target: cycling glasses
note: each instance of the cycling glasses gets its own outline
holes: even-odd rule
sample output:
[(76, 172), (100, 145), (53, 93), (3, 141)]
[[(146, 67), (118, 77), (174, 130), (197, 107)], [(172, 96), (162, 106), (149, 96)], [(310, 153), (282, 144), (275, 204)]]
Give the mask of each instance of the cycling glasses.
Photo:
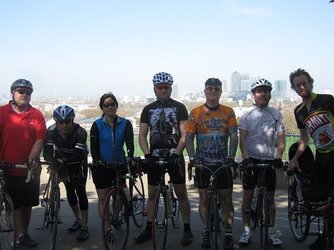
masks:
[(208, 91), (213, 92), (211, 91), (220, 92), (222, 89), (219, 87), (207, 86), (205, 89)]
[(19, 89), (15, 89), (15, 91), (22, 95), (25, 94), (29, 96), (33, 93), (32, 92), (30, 89), (18, 88)]
[(116, 107), (116, 103), (113, 102), (113, 103), (106, 104), (108, 103), (104, 104), (103, 103), (103, 108), (112, 108)]
[(70, 124), (72, 121), (72, 119), (66, 119), (68, 120), (56, 121), (56, 123), (61, 125), (62, 124)]

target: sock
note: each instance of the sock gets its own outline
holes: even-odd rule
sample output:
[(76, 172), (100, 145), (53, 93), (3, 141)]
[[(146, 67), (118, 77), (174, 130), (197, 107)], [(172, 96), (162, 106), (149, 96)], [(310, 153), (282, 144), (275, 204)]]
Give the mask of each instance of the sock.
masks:
[(184, 231), (190, 231), (190, 223), (184, 223)]

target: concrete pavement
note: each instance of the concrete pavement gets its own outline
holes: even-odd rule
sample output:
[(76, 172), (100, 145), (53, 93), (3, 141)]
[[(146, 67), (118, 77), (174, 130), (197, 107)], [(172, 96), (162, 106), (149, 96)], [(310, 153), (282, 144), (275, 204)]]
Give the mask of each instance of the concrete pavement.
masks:
[[(84, 250), (103, 249), (101, 236), (100, 221), (97, 210), (97, 198), (93, 181), (89, 178), (87, 184), (87, 192), (89, 199), (89, 230), (90, 236), (88, 240), (84, 242), (79, 242), (76, 240), (77, 232), (71, 233), (67, 232), (67, 227), (71, 225), (74, 219), (72, 212), (67, 202), (65, 195), (64, 185), (60, 183), (61, 189), (61, 196), (64, 201), (61, 204), (61, 218), (62, 224), (59, 225), (58, 240), (57, 249), (80, 250)], [(280, 248), (287, 249), (307, 249), (308, 244), (314, 240), (314, 237), (308, 237), (305, 242), (299, 243), (294, 240), (290, 230), (287, 218), (287, 193), (283, 188), (277, 191), (276, 199), (277, 209), (277, 220), (276, 222), (279, 226), (279, 233), (284, 245)], [(242, 187), (238, 182), (234, 186), (233, 198), (235, 207), (235, 220), (233, 229), (235, 245), (235, 249), (260, 249), (259, 243), (258, 230), (253, 233), (252, 242), (248, 247), (239, 246), (238, 241), (243, 229), (240, 211), (241, 200), (242, 196)], [(194, 237), (192, 244), (184, 249), (201, 250), (202, 232), (202, 228), (198, 212), (198, 195), (196, 190), (191, 183), (187, 183), (189, 197), (191, 204), (191, 226)], [(48, 249), (49, 243), (49, 234), (47, 230), (38, 230), (41, 226), (44, 209), (40, 206), (33, 208), (33, 212), (29, 232), (32, 237), (39, 242), (39, 247), (34, 249)], [(183, 228), (182, 223), (181, 226), (179, 229), (170, 229), (168, 234), (167, 249), (180, 249), (184, 247), (180, 244)], [(130, 218), (130, 234), (127, 249), (132, 249), (143, 250), (152, 249), (152, 241), (140, 245), (134, 244), (133, 237), (139, 233), (142, 229), (136, 228)], [(44, 168), (41, 177), (41, 196), (45, 186), (48, 176)], [(285, 186), (281, 182), (281, 186)]]

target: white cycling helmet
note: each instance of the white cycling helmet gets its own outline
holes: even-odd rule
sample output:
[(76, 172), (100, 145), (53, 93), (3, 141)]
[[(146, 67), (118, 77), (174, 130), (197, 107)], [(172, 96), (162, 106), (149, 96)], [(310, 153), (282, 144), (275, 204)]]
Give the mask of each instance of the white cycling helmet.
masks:
[(251, 91), (253, 92), (255, 88), (262, 86), (268, 87), (271, 91), (272, 89), (272, 84), (268, 81), (265, 79), (262, 78), (252, 83), (251, 87)]
[(153, 78), (153, 85), (160, 84), (168, 84), (172, 85), (173, 83), (173, 77), (168, 73), (164, 72), (160, 72), (156, 74), (155, 74)]

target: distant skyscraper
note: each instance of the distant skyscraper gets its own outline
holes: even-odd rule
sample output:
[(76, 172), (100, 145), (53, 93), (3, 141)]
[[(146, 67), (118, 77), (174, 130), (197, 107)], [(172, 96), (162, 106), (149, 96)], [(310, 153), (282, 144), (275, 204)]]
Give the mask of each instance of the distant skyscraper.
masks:
[(286, 98), (287, 96), (287, 81), (285, 80), (275, 80), (274, 84), (273, 97), (278, 98)]
[(237, 99), (245, 99), (250, 89), (250, 85), (249, 74), (240, 74), (239, 72), (235, 71), (236, 72), (232, 73), (231, 80), (231, 86), (232, 96)]
[(241, 83), (240, 77), (240, 73), (236, 71), (233, 74), (232, 72), (231, 81), (231, 91), (234, 92), (240, 91)]

